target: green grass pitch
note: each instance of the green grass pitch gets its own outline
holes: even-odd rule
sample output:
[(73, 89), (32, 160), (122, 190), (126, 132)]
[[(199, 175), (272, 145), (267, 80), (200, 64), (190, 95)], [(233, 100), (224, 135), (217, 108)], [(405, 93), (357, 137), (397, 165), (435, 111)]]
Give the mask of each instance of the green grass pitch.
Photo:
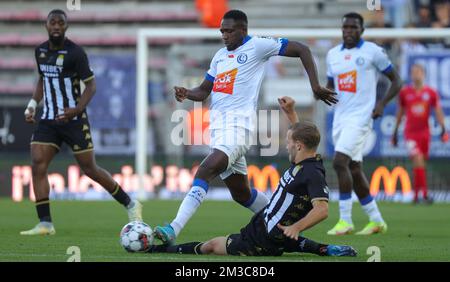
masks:
[[(32, 227), (37, 222), (34, 205), (30, 202), (15, 203), (3, 198), (0, 202), (0, 261), (55, 261), (64, 262), (71, 256), (65, 253), (70, 246), (78, 246), (81, 251), (81, 261), (134, 261), (157, 262), (208, 261), (264, 261), (366, 261), (371, 255), (366, 254), (369, 246), (379, 246), (381, 261), (450, 261), (450, 205), (440, 204), (429, 206), (414, 206), (409, 204), (391, 203), (378, 203), (389, 229), (387, 234), (364, 237), (353, 235), (335, 237), (324, 234), (337, 222), (338, 208), (337, 202), (331, 203), (328, 219), (306, 232), (305, 236), (320, 242), (351, 245), (357, 249), (359, 255), (355, 258), (321, 257), (309, 254), (286, 254), (280, 257), (236, 257), (180, 255), (176, 254), (131, 254), (124, 251), (119, 244), (118, 234), (127, 220), (126, 212), (120, 205), (112, 201), (100, 202), (53, 201), (51, 207), (53, 218), (57, 232), (56, 236), (34, 237), (19, 236), (19, 232)], [(202, 241), (215, 237), (239, 232), (240, 228), (246, 224), (251, 216), (250, 212), (233, 202), (205, 201), (180, 235), (177, 242)], [(152, 200), (144, 203), (144, 221), (153, 227), (173, 218), (178, 208), (180, 201), (162, 201)], [(358, 231), (368, 222), (358, 203), (353, 205), (354, 222)]]

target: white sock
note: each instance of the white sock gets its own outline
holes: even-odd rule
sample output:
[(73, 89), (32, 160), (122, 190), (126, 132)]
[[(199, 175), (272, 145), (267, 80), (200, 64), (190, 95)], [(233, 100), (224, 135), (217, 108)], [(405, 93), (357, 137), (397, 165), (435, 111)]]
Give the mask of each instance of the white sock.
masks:
[(52, 222), (45, 221), (41, 221), (39, 224), (44, 227), (49, 228), (50, 228), (54, 225), (53, 224)]
[(368, 203), (364, 205), (362, 205), (362, 208), (364, 211), (369, 217), (370, 221), (376, 222), (379, 223), (384, 222), (384, 221), (378, 208), (375, 200), (374, 199)]
[(350, 199), (343, 200), (339, 200), (340, 219), (345, 220), (347, 223), (352, 224), (353, 224), (352, 219), (352, 206), (353, 202), (351, 197)]
[(256, 190), (257, 192), (256, 198), (254, 199), (253, 203), (248, 206), (248, 210), (249, 208), (252, 212), (256, 213), (263, 209), (269, 202), (269, 198), (263, 193), (259, 191)]
[(171, 225), (174, 230), (177, 237), (188, 221), (194, 214), (199, 206), (203, 201), (207, 193), (205, 189), (199, 186), (193, 186), (183, 200), (178, 210), (176, 218), (172, 221)]

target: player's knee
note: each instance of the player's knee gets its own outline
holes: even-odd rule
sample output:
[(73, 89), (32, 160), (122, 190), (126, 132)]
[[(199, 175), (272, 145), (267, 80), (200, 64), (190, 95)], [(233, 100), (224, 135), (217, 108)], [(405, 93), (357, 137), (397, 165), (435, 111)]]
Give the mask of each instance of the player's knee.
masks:
[(210, 164), (208, 165), (201, 165), (198, 169), (195, 178), (198, 178), (203, 179), (209, 181), (218, 175), (220, 172), (219, 168), (214, 164)]
[(204, 254), (210, 254), (214, 252), (214, 240), (212, 240), (205, 242), (201, 247), (201, 252)]
[(33, 156), (32, 161), (32, 173), (33, 175), (44, 174), (46, 173), (48, 164), (47, 163), (44, 158), (40, 157), (37, 157)]
[(333, 161), (333, 167), (336, 171), (340, 171), (345, 170), (348, 166), (347, 162), (344, 160), (340, 158), (335, 158)]

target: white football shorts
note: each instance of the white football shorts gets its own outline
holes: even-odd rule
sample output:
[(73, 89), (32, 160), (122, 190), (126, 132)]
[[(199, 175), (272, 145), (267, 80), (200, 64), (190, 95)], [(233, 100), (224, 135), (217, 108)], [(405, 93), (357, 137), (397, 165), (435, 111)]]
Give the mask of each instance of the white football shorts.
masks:
[(335, 151), (342, 153), (350, 157), (353, 161), (360, 162), (363, 160), (363, 151), (366, 140), (370, 136), (371, 128), (370, 126), (366, 126), (362, 127), (354, 125), (345, 124), (340, 126), (333, 127), (332, 135), (333, 141), (335, 147)]
[(210, 141), (210, 145), (211, 149), (216, 149), (221, 151), (225, 153), (228, 157), (228, 165), (227, 170), (220, 174), (221, 179), (225, 179), (233, 174), (240, 174), (247, 175), (247, 165), (245, 155), (249, 149), (251, 144), (251, 131), (241, 128), (235, 127), (237, 128), (217, 129), (211, 129), (210, 132), (211, 136)]

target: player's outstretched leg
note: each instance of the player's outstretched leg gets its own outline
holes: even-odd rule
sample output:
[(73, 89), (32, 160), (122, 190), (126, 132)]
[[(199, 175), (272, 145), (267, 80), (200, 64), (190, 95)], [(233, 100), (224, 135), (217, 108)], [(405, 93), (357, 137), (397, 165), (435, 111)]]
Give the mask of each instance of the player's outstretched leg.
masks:
[(355, 234), (358, 235), (369, 235), (379, 233), (383, 233), (387, 232), (387, 225), (384, 221), (379, 210), (375, 200), (370, 194), (369, 188), (369, 184), (362, 170), (361, 162), (356, 162), (352, 161), (350, 165), (351, 170), (354, 182), (355, 191), (360, 201), (362, 208), (369, 218), (369, 223), (360, 231)]
[(155, 245), (151, 246), (147, 252), (150, 253), (169, 253), (188, 254), (199, 254), (197, 255), (203, 254), (200, 249), (203, 244), (203, 242), (190, 242), (186, 243), (177, 245)]
[(31, 145), (32, 167), (32, 177), (34, 192), (36, 199), (36, 209), (40, 222), (33, 228), (29, 230), (20, 232), (21, 235), (54, 235), (56, 232), (53, 225), (50, 212), (49, 194), (50, 190), (47, 174), (47, 168), (57, 151), (56, 147), (49, 145), (33, 144)]
[(332, 245), (322, 244), (306, 238), (299, 236), (298, 240), (289, 240), (286, 244), (284, 251), (290, 253), (295, 252), (306, 253), (310, 253), (315, 254), (321, 256), (349, 256), (353, 257), (357, 255), (357, 251), (353, 247), (349, 246), (337, 245)]
[(126, 208), (128, 213), (129, 221), (142, 221), (142, 204), (136, 200), (131, 200), (127, 193), (123, 191), (123, 190), (117, 182), (115, 182), (110, 173), (100, 167), (96, 165), (95, 159), (93, 151), (89, 151), (74, 155), (80, 167), (86, 175), (104, 187), (111, 195), (115, 200), (121, 204)]
[(210, 181), (225, 170), (228, 165), (228, 156), (220, 150), (214, 149), (212, 153), (208, 155), (200, 165), (195, 176), (192, 187), (183, 200), (178, 210), (176, 217), (171, 223), (164, 226), (155, 226), (155, 236), (165, 244), (174, 245), (176, 238), (192, 216), (194, 215), (196, 211), (203, 201), (207, 193), (209, 186), (209, 181)]
[(204, 255), (206, 254), (227, 255), (226, 250), (226, 243), (227, 237), (217, 237), (205, 242), (192, 242), (176, 245), (168, 246), (170, 245), (155, 245), (150, 248), (147, 252), (152, 253), (167, 253), (190, 254)]

